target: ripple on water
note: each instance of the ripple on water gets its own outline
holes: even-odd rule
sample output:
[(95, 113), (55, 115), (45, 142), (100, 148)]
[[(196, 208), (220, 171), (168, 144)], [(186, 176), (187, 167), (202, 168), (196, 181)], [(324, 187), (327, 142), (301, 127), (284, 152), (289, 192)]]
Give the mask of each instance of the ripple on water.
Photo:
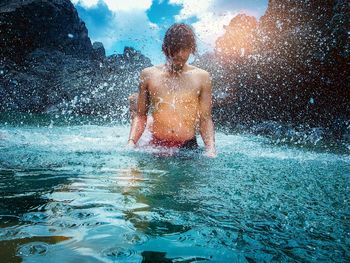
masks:
[(42, 212), (31, 212), (24, 214), (22, 217), (22, 221), (26, 222), (39, 223), (43, 223), (47, 221), (48, 217), (48, 215), (46, 213)]
[(18, 238), (24, 238), (32, 236), (28, 233), (18, 228), (14, 227), (15, 228), (0, 228), (0, 241), (5, 240), (10, 240)]
[(88, 211), (81, 211), (77, 210), (72, 212), (71, 211), (70, 215), (73, 219), (74, 218), (81, 220), (89, 219), (97, 216), (92, 212)]
[(131, 249), (124, 248), (122, 247), (116, 246), (114, 247), (109, 247), (101, 251), (101, 255), (109, 258), (113, 260), (121, 260), (134, 256), (136, 253), (136, 251)]
[[(240, 260), (219, 260), (226, 255), (231, 259), (241, 259), (239, 255), (244, 255), (243, 261), (343, 261), (349, 260), (349, 215), (347, 207), (349, 199), (349, 157), (328, 153), (311, 152), (295, 148), (271, 146), (258, 138), (218, 134), (219, 157), (213, 160), (177, 157), (155, 157), (150, 151), (123, 152), (118, 145), (115, 151), (111, 152), (119, 141), (115, 141), (106, 127), (85, 126), (72, 129), (62, 128), (53, 129), (49, 132), (41, 128), (21, 132), (21, 127), (15, 130), (25, 137), (10, 135), (3, 144), (7, 149), (0, 154), (0, 187), (5, 193), (2, 213), (7, 215), (0, 216), (0, 241), (4, 241), (0, 251), (20, 240), (20, 246), (13, 251), (22, 256), (55, 254), (57, 247), (73, 251), (80, 256), (77, 249), (89, 251), (105, 261), (135, 262), (134, 258), (151, 262), (156, 257), (165, 261), (190, 262), (209, 259), (211, 254), (218, 262), (236, 262)], [(53, 231), (57, 235), (69, 235), (73, 237), (71, 242), (56, 246), (46, 239), (42, 239), (42, 234), (51, 235)], [(50, 261), (45, 257), (40, 257), (42, 262)], [(32, 236), (38, 239), (22, 240)], [(128, 134), (123, 129), (119, 134)], [(20, 205), (22, 210), (13, 210)], [(127, 139), (120, 136), (120, 142)], [(20, 216), (10, 216), (15, 213)]]
[(139, 245), (147, 242), (150, 238), (149, 236), (145, 234), (135, 233), (127, 233), (123, 235), (123, 237), (126, 243), (135, 245)]
[(20, 218), (19, 216), (11, 215), (0, 215), (0, 221), (2, 226), (6, 225), (7, 226), (17, 225), (20, 224)]
[(47, 243), (43, 242), (32, 242), (30, 243), (24, 244), (18, 247), (16, 255), (19, 256), (42, 255), (45, 255), (48, 251), (49, 246)]

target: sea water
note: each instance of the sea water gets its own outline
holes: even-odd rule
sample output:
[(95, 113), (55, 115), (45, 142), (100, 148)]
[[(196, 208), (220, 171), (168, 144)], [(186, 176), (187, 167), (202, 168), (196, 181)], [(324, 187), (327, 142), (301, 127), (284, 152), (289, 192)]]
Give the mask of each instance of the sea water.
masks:
[(350, 156), (343, 152), (308, 149), (286, 145), (275, 145), (266, 138), (252, 135), (215, 133), (219, 157), (213, 159), (207, 158), (200, 152), (166, 153), (146, 148), (131, 150), (125, 148), (129, 131), (128, 124), (79, 122), (69, 124), (23, 119), (17, 122), (2, 121), (0, 127), (0, 262), (7, 262), (244, 262), (282, 261), (287, 262), (312, 261), (350, 262), (350, 187)]

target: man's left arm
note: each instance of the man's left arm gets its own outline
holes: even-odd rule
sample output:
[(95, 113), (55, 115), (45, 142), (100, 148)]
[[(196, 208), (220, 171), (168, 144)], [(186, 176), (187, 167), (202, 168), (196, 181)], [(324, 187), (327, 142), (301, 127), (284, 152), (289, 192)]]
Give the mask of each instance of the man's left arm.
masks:
[(206, 155), (210, 157), (216, 157), (215, 138), (214, 126), (212, 118), (212, 86), (210, 77), (209, 73), (206, 72), (202, 78), (202, 85), (199, 99), (200, 127), (200, 133), (205, 145), (206, 151)]

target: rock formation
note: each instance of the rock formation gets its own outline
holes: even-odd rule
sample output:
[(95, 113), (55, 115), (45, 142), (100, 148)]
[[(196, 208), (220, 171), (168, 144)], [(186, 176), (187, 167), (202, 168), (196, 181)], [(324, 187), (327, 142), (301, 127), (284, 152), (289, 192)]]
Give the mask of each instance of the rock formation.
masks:
[(258, 25), (257, 21), (255, 17), (248, 16), (241, 14), (233, 18), (228, 26), (224, 26), (226, 31), (224, 36), (220, 37), (216, 40), (216, 52), (220, 59), (227, 62), (241, 58), (249, 56), (253, 52), (254, 46), (254, 42), (256, 38), (256, 30)]
[(26, 55), (39, 48), (50, 48), (64, 53), (65, 54), (80, 57), (87, 57), (92, 55), (93, 50), (85, 23), (79, 18), (76, 10), (71, 2), (66, 0), (39, 1), (37, 0), (6, 0), (0, 4), (0, 32), (2, 40), (0, 43), (0, 56), (9, 58), (19, 63)]
[[(207, 55), (196, 60), (196, 64), (211, 71), (216, 94), (214, 109), (216, 118), (219, 122), (233, 126), (244, 124), (250, 126), (265, 122), (277, 122), (295, 126), (322, 127), (333, 130), (335, 135), (344, 134), (344, 130), (349, 130), (350, 120), (350, 88), (349, 59), (350, 5), (348, 1), (338, 0), (319, 1), (299, 0), (270, 0), (267, 11), (256, 25), (253, 17), (242, 15), (235, 17), (227, 27), (224, 35), (218, 39), (215, 52), (209, 60)], [(239, 50), (249, 51), (243, 53)]]
[(91, 44), (85, 24), (79, 17), (72, 3), (68, 0), (7, 0), (0, 3), (0, 38), (4, 40), (0, 42), (0, 111), (43, 112), (48, 112), (57, 114), (78, 113), (120, 117), (128, 103), (127, 98), (130, 93), (137, 90), (139, 72), (143, 68), (151, 65), (150, 60), (134, 49), (127, 47), (123, 54), (106, 57), (104, 48), (102, 43)]

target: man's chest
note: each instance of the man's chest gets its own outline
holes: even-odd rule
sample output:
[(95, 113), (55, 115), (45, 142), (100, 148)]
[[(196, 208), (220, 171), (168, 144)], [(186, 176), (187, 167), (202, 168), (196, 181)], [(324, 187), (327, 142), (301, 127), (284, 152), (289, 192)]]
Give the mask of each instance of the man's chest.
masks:
[(171, 96), (184, 97), (198, 97), (200, 93), (201, 85), (199, 80), (195, 77), (191, 76), (187, 76), (176, 78), (167, 78), (159, 76), (152, 79), (149, 83), (148, 90), (151, 97), (167, 97)]

